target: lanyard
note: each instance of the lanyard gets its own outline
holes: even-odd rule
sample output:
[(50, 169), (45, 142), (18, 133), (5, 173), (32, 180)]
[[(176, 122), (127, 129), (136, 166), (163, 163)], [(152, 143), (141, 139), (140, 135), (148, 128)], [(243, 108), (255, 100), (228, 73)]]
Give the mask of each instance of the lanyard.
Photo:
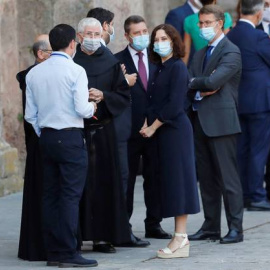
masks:
[(57, 53), (58, 52), (54, 52), (50, 55), (53, 56), (61, 56), (66, 58), (69, 59), (69, 57), (63, 54)]

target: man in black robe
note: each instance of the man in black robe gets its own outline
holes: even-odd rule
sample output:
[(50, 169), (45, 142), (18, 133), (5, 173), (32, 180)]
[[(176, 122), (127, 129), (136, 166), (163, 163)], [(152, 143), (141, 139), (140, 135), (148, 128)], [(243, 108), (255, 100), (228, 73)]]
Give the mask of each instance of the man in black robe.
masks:
[[(26, 149), (26, 160), (24, 180), (23, 200), (22, 211), (20, 237), (19, 244), (18, 257), (25, 260), (34, 261), (41, 261), (46, 260), (46, 256), (42, 238), (41, 223), (41, 211), (42, 189), (42, 175), (41, 158), (39, 149), (38, 138), (31, 124), (30, 124), (24, 120), (24, 125)], [(51, 52), (51, 48), (48, 35), (43, 34), (37, 37), (32, 47), (35, 58), (35, 64), (24, 70), (18, 73), (16, 77), (20, 85), (20, 89), (22, 90), (23, 117), (25, 113), (26, 93), (26, 85), (25, 78), (28, 73), (33, 67), (49, 58)]]
[(130, 104), (130, 93), (118, 60), (112, 54), (109, 50), (100, 43), (102, 27), (99, 21), (93, 18), (86, 18), (81, 20), (78, 26), (78, 36), (80, 43), (77, 47), (77, 51), (73, 61), (85, 68), (88, 78), (89, 95), (91, 99), (98, 103), (98, 108), (94, 118), (85, 120), (85, 128), (89, 159), (89, 165), (86, 185), (80, 207), (80, 221), (82, 240), (86, 241), (90, 240), (94, 241), (93, 250), (98, 251), (112, 253), (116, 251), (110, 243), (120, 244), (130, 241), (130, 235), (128, 219), (119, 167), (119, 162), (114, 129), (113, 118), (120, 114)]

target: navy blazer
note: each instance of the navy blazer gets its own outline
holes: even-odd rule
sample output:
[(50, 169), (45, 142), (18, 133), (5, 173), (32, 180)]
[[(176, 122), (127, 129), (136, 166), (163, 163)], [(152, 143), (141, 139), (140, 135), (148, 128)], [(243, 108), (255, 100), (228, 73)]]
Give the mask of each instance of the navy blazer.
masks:
[[(175, 27), (179, 33), (183, 41), (184, 37), (184, 19), (190, 15), (194, 14), (193, 10), (192, 9), (188, 3), (186, 2), (185, 4), (174, 9), (170, 10), (165, 19), (165, 23), (168, 24), (169, 24)], [(193, 44), (191, 44), (191, 48), (190, 55), (189, 59), (191, 60), (195, 52), (195, 50)], [(190, 61), (189, 64), (187, 65), (190, 65)]]
[(193, 10), (192, 9), (188, 3), (186, 2), (185, 4), (174, 9), (170, 10), (165, 19), (165, 23), (173, 26), (178, 30), (183, 40), (184, 36), (184, 21), (187, 16), (194, 14)]
[[(139, 132), (144, 123), (146, 115), (146, 111), (148, 106), (147, 93), (144, 88), (143, 85), (133, 61), (132, 57), (127, 47), (123, 50), (114, 55), (117, 57), (121, 64), (125, 64), (127, 74), (137, 73), (138, 75), (137, 80), (135, 84), (131, 89), (132, 117), (132, 123), (131, 138), (141, 137)], [(151, 80), (151, 77), (155, 66), (149, 62), (149, 75), (148, 84)]]
[(242, 57), (242, 67), (243, 65), (242, 75), (239, 87), (238, 104), (240, 114), (250, 114), (270, 111), (270, 40), (268, 35), (264, 32), (255, 28), (247, 22), (239, 21), (235, 27), (228, 33), (227, 37), (240, 49)]

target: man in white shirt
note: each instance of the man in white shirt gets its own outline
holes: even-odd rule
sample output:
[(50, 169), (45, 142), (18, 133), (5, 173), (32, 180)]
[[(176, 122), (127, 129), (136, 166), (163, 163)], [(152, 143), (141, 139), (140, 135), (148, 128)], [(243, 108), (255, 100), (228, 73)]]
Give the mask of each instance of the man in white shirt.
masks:
[(88, 80), (84, 69), (73, 62), (72, 58), (76, 47), (75, 39), (76, 35), (75, 29), (65, 24), (59, 24), (51, 30), (49, 36), (50, 42), (53, 52), (48, 60), (31, 69), (26, 78), (27, 89), (26, 94), (26, 105), (25, 120), (32, 124), (36, 133), (39, 137), (44, 169), (43, 198), (42, 206), (43, 234), (48, 261), (47, 266), (72, 267), (90, 267), (98, 265), (95, 260), (84, 259), (77, 251), (77, 242), (79, 203), (85, 183), (87, 170), (87, 153), (84, 136), (82, 131), (83, 125), (83, 119), (92, 117), (96, 109), (96, 104), (88, 101)]

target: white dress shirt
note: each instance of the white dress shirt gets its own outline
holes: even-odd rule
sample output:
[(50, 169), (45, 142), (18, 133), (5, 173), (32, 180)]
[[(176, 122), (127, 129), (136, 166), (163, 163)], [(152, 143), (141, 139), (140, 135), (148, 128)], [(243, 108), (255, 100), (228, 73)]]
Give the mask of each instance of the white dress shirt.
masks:
[(190, 6), (194, 13), (198, 13), (199, 11), (199, 9), (192, 4), (191, 1), (188, 1), (189, 6)]
[(263, 28), (265, 33), (268, 33), (266, 34), (270, 35), (269, 28), (270, 22), (262, 21)]
[(249, 20), (241, 18), (241, 19), (238, 20), (244, 22), (251, 24), (249, 25), (251, 25), (255, 28), (256, 28), (255, 24)]
[(93, 116), (94, 110), (93, 104), (88, 102), (89, 93), (88, 92), (88, 80), (85, 70), (80, 66), (74, 63), (71, 57), (67, 54), (63, 52), (53, 52), (49, 59), (32, 68), (26, 77), (26, 82), (27, 86), (26, 93), (26, 101), (25, 120), (31, 124), (32, 124), (38, 136), (40, 137), (41, 129), (46, 127), (56, 129), (58, 130), (71, 127), (80, 128), (84, 128), (83, 118), (89, 118)]
[[(139, 56), (137, 55), (138, 51), (134, 50), (129, 44), (128, 49), (131, 55), (135, 66), (137, 71), (138, 71), (138, 66)], [(149, 78), (149, 69), (148, 58), (148, 54), (147, 49), (145, 49), (142, 51), (143, 55), (143, 61), (146, 68), (147, 78), (148, 80)]]

